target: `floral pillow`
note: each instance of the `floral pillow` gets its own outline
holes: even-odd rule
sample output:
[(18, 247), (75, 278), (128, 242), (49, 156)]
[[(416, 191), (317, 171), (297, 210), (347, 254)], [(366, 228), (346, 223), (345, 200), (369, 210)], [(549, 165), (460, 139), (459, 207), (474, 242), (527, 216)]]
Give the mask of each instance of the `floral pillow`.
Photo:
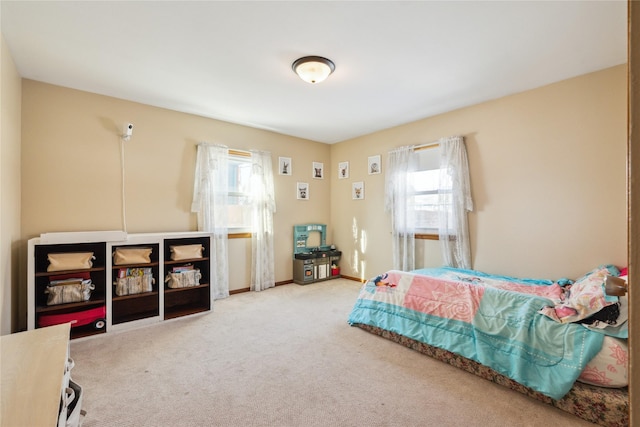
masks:
[(585, 367), (577, 381), (603, 387), (616, 388), (628, 386), (628, 346), (627, 341), (613, 338), (605, 336), (603, 343), (602, 349)]
[(611, 275), (611, 271), (606, 267), (602, 267), (589, 273), (577, 280), (574, 284), (566, 286), (565, 300), (551, 309), (550, 307), (543, 311), (543, 313), (563, 323), (576, 322), (587, 318), (598, 312), (607, 306), (617, 302), (618, 298), (614, 296), (608, 296), (605, 292), (605, 287), (606, 277)]

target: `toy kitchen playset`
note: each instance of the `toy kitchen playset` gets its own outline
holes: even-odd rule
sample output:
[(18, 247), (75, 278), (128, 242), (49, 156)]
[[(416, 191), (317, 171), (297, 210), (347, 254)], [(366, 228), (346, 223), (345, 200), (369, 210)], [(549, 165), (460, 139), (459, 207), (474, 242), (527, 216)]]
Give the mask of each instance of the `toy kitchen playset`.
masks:
[[(340, 271), (338, 264), (341, 257), (341, 252), (335, 249), (335, 245), (326, 245), (326, 225), (320, 224), (307, 224), (303, 225), (294, 225), (293, 279), (295, 283), (303, 285), (325, 280), (336, 278), (340, 276)], [(309, 236), (318, 237), (313, 235), (313, 233), (319, 233), (318, 246), (309, 246)]]

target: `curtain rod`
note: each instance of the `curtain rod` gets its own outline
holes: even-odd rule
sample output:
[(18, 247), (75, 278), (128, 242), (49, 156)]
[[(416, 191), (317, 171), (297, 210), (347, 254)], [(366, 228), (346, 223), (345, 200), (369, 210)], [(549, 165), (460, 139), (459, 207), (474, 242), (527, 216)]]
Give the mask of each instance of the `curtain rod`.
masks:
[[(440, 140), (412, 146), (410, 147), (415, 151), (417, 151), (425, 149), (435, 148), (441, 146), (440, 141), (443, 139), (449, 139), (447, 138), (441, 138)], [(393, 151), (397, 150), (397, 148), (392, 150), (388, 151), (390, 152), (394, 152)], [(448, 137), (451, 138), (455, 138), (460, 136), (455, 136), (453, 137)]]
[(234, 149), (229, 149), (229, 154), (238, 156), (251, 157), (251, 152), (249, 151)]
[(215, 146), (219, 147), (228, 148), (226, 145), (218, 143), (211, 143), (203, 141), (196, 144), (196, 148), (198, 146)]
[[(436, 142), (432, 142), (411, 146), (412, 151), (417, 151), (426, 149), (435, 148), (439, 146), (440, 145), (439, 141), (434, 141)], [(392, 150), (389, 151), (389, 153), (393, 152), (397, 150), (402, 147), (397, 147)]]
[(195, 145), (198, 146), (215, 146), (225, 148), (227, 149), (229, 154), (238, 156), (251, 157), (251, 152), (246, 150), (234, 149), (228, 148), (226, 145), (222, 144), (214, 144), (205, 142), (201, 142)]
[(413, 146), (413, 150), (416, 151), (417, 151), (425, 149), (435, 148), (440, 146), (440, 143), (436, 141), (437, 142), (431, 142), (423, 144), (418, 144), (420, 145)]

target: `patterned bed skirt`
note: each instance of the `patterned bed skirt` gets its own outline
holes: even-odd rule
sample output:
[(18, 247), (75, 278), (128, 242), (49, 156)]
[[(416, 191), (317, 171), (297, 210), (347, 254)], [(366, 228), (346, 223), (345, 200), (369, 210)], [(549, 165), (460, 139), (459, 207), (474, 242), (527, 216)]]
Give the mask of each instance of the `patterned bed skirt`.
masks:
[(390, 331), (383, 330), (377, 327), (361, 324), (354, 324), (362, 329), (398, 343), (407, 347), (501, 385), (520, 392), (530, 397), (549, 404), (590, 422), (609, 427), (629, 427), (629, 403), (628, 388), (619, 389), (599, 387), (576, 382), (570, 391), (561, 400), (555, 400), (518, 383), (481, 364), (448, 351), (422, 343)]

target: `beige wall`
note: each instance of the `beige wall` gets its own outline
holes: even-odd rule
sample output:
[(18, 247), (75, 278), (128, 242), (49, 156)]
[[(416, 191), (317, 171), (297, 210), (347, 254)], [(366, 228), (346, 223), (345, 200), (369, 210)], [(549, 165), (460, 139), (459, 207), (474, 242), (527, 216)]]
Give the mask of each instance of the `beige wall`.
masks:
[[(343, 161), (350, 161), (351, 176), (348, 180), (332, 177), (331, 216), (336, 244), (346, 253), (341, 273), (352, 277), (367, 278), (392, 267), (390, 247), (390, 219), (384, 208), (384, 174), (367, 175), (367, 156), (381, 154), (385, 166), (388, 151), (399, 146), (432, 142), (444, 136), (464, 135), (467, 145), (475, 210), (469, 215), (473, 268), (500, 274), (545, 278), (576, 277), (603, 263), (626, 265), (627, 256), (626, 247), (626, 66), (622, 65), (529, 91), (429, 118), (333, 145), (331, 153), (332, 167)], [(442, 262), (436, 241), (421, 241), (418, 247), (417, 267), (439, 266)], [(353, 181), (365, 181), (365, 200), (353, 201), (350, 194)]]
[(4, 335), (12, 332), (19, 322), (18, 315), (19, 298), (20, 294), (19, 267), (20, 225), (21, 204), (20, 181), (21, 104), (21, 80), (3, 36), (1, 36), (0, 71), (0, 96), (1, 102), (0, 131), (0, 334)]
[[(276, 282), (292, 279), (292, 229), (294, 224), (311, 222), (328, 223), (330, 180), (312, 180), (312, 161), (329, 164), (331, 146), (196, 116), (32, 81), (24, 80), (23, 87), (22, 236), (25, 240), (45, 232), (123, 229), (121, 191), (120, 135), (125, 122), (134, 123), (133, 137), (125, 145), (126, 226), (128, 232), (188, 231), (197, 229), (196, 216), (190, 212), (197, 142), (221, 143), (239, 150), (258, 149), (270, 151), (275, 169), (280, 155), (293, 159), (292, 176), (275, 175), (277, 212), (274, 217), (276, 240)], [(250, 239), (231, 239), (230, 244), (230, 289), (248, 288), (250, 277)], [(296, 200), (296, 181), (308, 182), (310, 186), (310, 201)]]

